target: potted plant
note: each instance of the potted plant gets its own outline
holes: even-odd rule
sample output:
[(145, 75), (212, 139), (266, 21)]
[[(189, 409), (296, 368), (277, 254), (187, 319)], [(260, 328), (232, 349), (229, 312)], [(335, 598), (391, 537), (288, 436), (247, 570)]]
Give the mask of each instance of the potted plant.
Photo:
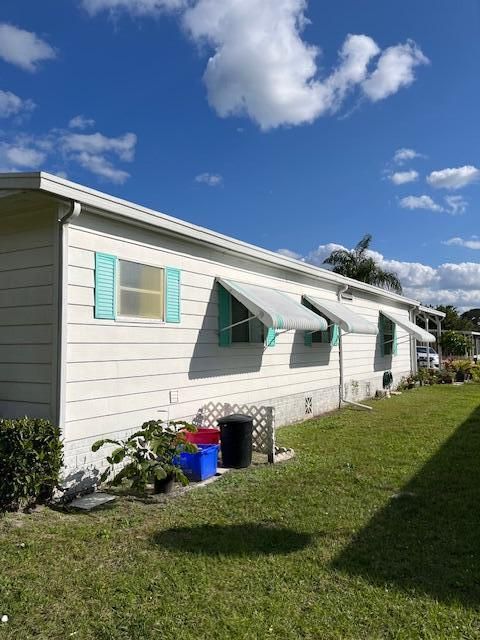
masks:
[(463, 382), (468, 379), (470, 374), (472, 363), (468, 360), (453, 360), (450, 366), (455, 375), (455, 380), (458, 382)]
[[(182, 451), (193, 453), (197, 451), (196, 445), (187, 441), (185, 432), (197, 430), (194, 426), (184, 422), (173, 422), (167, 423), (160, 420), (145, 422), (140, 429), (124, 440), (101, 439), (93, 444), (92, 451), (97, 451), (106, 444), (117, 446), (106, 459), (109, 466), (100, 478), (103, 483), (113, 474), (112, 485), (119, 485), (125, 480), (130, 481), (131, 488), (136, 491), (144, 492), (149, 484), (153, 484), (155, 493), (167, 493), (171, 491), (176, 480), (184, 485), (188, 484), (188, 480), (184, 473), (175, 463), (176, 456)], [(122, 464), (125, 465), (115, 475), (115, 465)]]

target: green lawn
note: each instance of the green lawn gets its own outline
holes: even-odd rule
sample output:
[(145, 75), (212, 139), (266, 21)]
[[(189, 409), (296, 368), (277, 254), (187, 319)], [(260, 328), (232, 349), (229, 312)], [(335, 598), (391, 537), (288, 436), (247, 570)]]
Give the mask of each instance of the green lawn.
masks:
[(374, 412), (347, 410), (278, 432), (280, 443), (294, 448), (298, 456), (287, 464), (234, 472), (208, 487), (187, 494), (163, 507), (120, 500), (110, 509), (85, 515), (49, 511), (0, 519), (0, 613), (9, 615), (9, 622), (0, 626), (0, 639), (146, 640), (266, 639), (433, 639), (480, 638), (480, 385), (426, 387), (374, 404)]

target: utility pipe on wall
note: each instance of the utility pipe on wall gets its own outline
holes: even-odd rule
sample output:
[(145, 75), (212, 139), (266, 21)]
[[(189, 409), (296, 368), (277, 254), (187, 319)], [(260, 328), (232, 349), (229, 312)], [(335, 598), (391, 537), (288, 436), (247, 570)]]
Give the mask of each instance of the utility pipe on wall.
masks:
[[(355, 406), (372, 411), (372, 407), (352, 401), (346, 400), (344, 392), (344, 369), (343, 336), (343, 330), (340, 324), (339, 329), (339, 409), (344, 404)], [(337, 298), (340, 303), (343, 294), (348, 289), (348, 285), (341, 286), (337, 293)]]

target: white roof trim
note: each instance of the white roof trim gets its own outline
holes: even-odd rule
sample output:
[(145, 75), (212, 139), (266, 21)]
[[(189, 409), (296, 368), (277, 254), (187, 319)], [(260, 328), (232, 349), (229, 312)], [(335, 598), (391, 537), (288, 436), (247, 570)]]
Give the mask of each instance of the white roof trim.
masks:
[(381, 312), (383, 315), (402, 328), (419, 341), (424, 342), (435, 342), (436, 340), (435, 336), (413, 323), (408, 320), (398, 316), (388, 311), (382, 309)]
[(437, 317), (441, 319), (445, 318), (446, 314), (445, 313), (433, 308), (424, 306), (425, 305), (419, 305), (418, 309), (421, 313)]
[(221, 285), (267, 327), (279, 330), (323, 331), (327, 329), (327, 322), (322, 318), (286, 294), (275, 289), (261, 287), (256, 285), (238, 282), (217, 277), (217, 282)]
[(31, 173), (0, 173), (0, 192), (4, 190), (34, 190), (46, 193), (57, 198), (78, 201), (86, 208), (97, 214), (125, 220), (137, 225), (150, 227), (171, 235), (187, 237), (189, 241), (218, 247), (223, 251), (244, 255), (250, 260), (269, 264), (312, 277), (335, 286), (348, 285), (350, 289), (366, 292), (379, 297), (415, 307), (419, 306), (418, 301), (405, 297), (387, 290), (360, 282), (279, 254), (247, 243), (161, 213), (83, 186), (45, 172), (35, 172)]
[(326, 316), (336, 324), (340, 325), (343, 330), (347, 333), (370, 335), (378, 335), (378, 328), (374, 324), (353, 311), (346, 305), (336, 301), (318, 299), (304, 294), (304, 298), (312, 304), (315, 308)]

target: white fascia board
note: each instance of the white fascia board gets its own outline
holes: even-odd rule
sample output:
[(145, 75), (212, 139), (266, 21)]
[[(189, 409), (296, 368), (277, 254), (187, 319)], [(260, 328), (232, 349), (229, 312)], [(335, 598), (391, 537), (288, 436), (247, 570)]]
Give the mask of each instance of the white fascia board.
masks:
[(132, 224), (150, 227), (171, 235), (180, 236), (192, 242), (216, 247), (223, 251), (243, 256), (251, 260), (276, 266), (329, 283), (335, 286), (346, 285), (350, 288), (413, 307), (419, 307), (419, 302), (380, 288), (360, 282), (279, 254), (224, 235), (208, 229), (103, 193), (44, 172), (34, 173), (14, 173), (0, 174), (0, 190), (7, 189), (38, 190), (58, 198), (78, 201), (85, 207), (100, 215), (121, 219)]
[(424, 313), (432, 316), (436, 316), (442, 319), (445, 318), (446, 314), (445, 313), (435, 309), (421, 305), (419, 305), (418, 310), (422, 313)]

